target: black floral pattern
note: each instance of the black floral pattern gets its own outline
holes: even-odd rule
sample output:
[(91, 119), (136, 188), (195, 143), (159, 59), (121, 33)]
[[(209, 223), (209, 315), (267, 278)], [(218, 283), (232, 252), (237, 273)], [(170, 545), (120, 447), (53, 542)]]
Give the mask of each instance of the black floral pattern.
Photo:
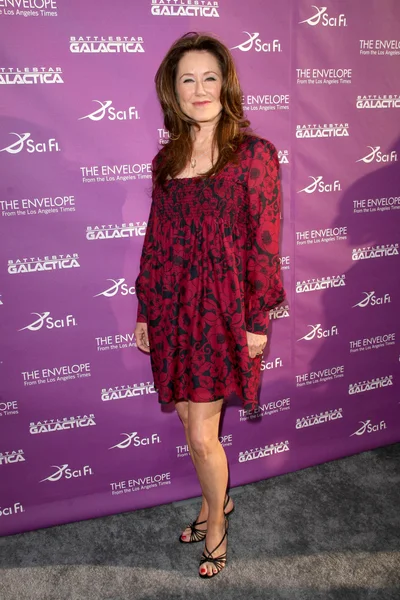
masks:
[[(238, 149), (239, 162), (229, 164), (216, 175), (207, 179), (201, 177), (168, 180), (164, 189), (157, 185), (154, 190), (136, 285), (138, 304), (137, 321), (148, 323), (151, 365), (160, 403), (168, 403), (174, 400), (187, 399), (197, 402), (207, 402), (226, 397), (234, 391), (241, 399), (246, 410), (256, 407), (260, 376), (261, 356), (250, 359), (245, 331), (266, 335), (269, 320), (268, 311), (281, 303), (285, 295), (281, 282), (278, 246), (280, 223), (280, 184), (278, 155), (274, 146), (264, 139), (248, 135)], [(162, 149), (153, 161), (162, 160)]]

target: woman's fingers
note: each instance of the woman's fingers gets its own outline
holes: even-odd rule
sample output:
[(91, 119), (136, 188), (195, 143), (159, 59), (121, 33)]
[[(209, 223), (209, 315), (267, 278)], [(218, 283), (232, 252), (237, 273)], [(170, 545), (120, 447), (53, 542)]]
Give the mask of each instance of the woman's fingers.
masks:
[(135, 335), (137, 346), (142, 351), (149, 353), (150, 351), (150, 347), (149, 343), (148, 334), (147, 324), (143, 323), (137, 323), (135, 330)]
[(250, 358), (254, 358), (257, 356), (262, 354), (263, 352), (263, 347), (261, 346), (251, 346), (253, 347), (249, 347), (249, 354)]
[(251, 332), (246, 332), (247, 336), (247, 341), (249, 353), (249, 358), (254, 358), (257, 356), (262, 355), (267, 343), (267, 335), (254, 334)]

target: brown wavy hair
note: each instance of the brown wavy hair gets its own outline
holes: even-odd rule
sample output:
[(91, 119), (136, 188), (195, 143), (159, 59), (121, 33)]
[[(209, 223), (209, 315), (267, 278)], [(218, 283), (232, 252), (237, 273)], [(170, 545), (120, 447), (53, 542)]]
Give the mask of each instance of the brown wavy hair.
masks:
[(200, 128), (199, 124), (184, 113), (178, 103), (175, 86), (178, 63), (187, 52), (204, 50), (214, 55), (218, 62), (222, 75), (222, 85), (220, 99), (222, 110), (215, 131), (212, 147), (218, 149), (218, 159), (212, 167), (203, 177), (208, 177), (218, 172), (230, 161), (235, 161), (235, 152), (242, 141), (250, 122), (244, 118), (242, 103), (242, 92), (233, 59), (227, 47), (217, 39), (209, 35), (190, 32), (177, 39), (168, 51), (156, 73), (155, 80), (157, 94), (164, 116), (164, 125), (170, 134), (170, 141), (163, 147), (162, 156), (154, 168), (154, 181), (163, 185), (168, 177), (172, 178), (179, 174), (186, 166), (188, 158), (192, 153), (193, 144), (190, 132), (192, 127)]

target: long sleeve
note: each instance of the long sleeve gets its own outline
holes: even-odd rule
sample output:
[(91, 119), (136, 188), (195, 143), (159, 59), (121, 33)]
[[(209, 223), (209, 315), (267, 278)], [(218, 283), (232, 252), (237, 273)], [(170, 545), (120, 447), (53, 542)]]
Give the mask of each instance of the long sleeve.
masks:
[(246, 271), (246, 330), (258, 334), (266, 334), (269, 322), (269, 311), (283, 301), (285, 294), (280, 277), (279, 243), (281, 187), (278, 155), (274, 146), (265, 140), (256, 137), (250, 148), (251, 154), (248, 182), (249, 204), (249, 220), (248, 245)]
[(149, 296), (149, 288), (150, 272), (149, 268), (152, 257), (154, 242), (154, 221), (155, 217), (154, 202), (152, 201), (141, 255), (139, 273), (136, 280), (135, 285), (136, 294), (138, 302), (137, 317), (137, 322), (143, 322), (147, 323), (147, 304)]

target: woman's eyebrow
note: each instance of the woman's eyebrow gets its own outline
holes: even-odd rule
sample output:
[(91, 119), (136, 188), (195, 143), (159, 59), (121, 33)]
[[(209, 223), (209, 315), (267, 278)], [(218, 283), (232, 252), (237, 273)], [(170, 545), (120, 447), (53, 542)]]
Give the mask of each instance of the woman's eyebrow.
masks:
[[(212, 74), (218, 75), (218, 73), (213, 71), (207, 71), (203, 73), (203, 75)], [(185, 76), (192, 76), (195, 74), (191, 73), (184, 73), (178, 78), (180, 79)]]

